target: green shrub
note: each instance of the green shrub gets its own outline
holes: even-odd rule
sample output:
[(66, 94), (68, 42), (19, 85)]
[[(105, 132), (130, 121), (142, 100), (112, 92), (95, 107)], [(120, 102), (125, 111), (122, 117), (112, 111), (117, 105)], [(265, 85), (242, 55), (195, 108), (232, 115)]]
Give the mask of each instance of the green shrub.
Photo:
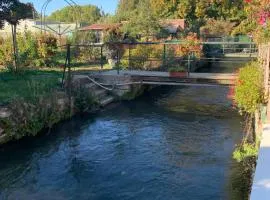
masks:
[(163, 56), (162, 57), (163, 51), (163, 47), (159, 46), (141, 45), (136, 46), (136, 48), (132, 49), (131, 48), (130, 57), (130, 63), (128, 59), (129, 57), (129, 53), (127, 49), (124, 54), (123, 57), (125, 58), (121, 60), (121, 67), (126, 68), (130, 67), (133, 69), (143, 69), (145, 70), (153, 68), (157, 68), (162, 66), (162, 62)]
[(236, 148), (236, 149), (233, 154), (233, 158), (238, 162), (242, 162), (246, 159), (252, 157), (257, 157), (258, 152), (258, 148), (257, 145), (251, 144), (245, 142), (244, 144)]
[[(43, 66), (52, 67), (56, 66), (58, 64), (55, 59), (57, 48), (57, 40), (54, 36), (48, 35), (34, 35), (29, 32), (24, 33), (26, 34), (18, 34), (17, 39), (18, 48), (18, 52), (19, 70), (21, 70), (26, 67), (39, 67)], [(0, 38), (0, 64), (10, 69), (14, 69), (13, 62), (14, 56), (12, 38), (8, 37), (6, 38)]]
[(19, 61), (21, 66), (29, 66), (33, 64), (33, 61), (37, 59), (38, 57), (38, 50), (37, 52), (38, 46), (37, 41), (34, 36), (34, 35), (29, 32), (28, 32), (23, 35), (22, 34), (18, 34), (17, 38), (19, 53)]
[(39, 59), (42, 59), (44, 66), (49, 67), (53, 67), (58, 63), (55, 61), (55, 57), (57, 52), (57, 40), (54, 36), (50, 35), (39, 35), (37, 36), (38, 48), (38, 55)]
[(235, 94), (234, 99), (238, 106), (240, 110), (248, 113), (251, 114), (255, 113), (259, 105), (260, 104), (264, 102), (263, 72), (258, 62), (251, 62), (244, 67), (240, 69), (238, 79), (236, 83)]
[(89, 62), (100, 61), (101, 53), (100, 47), (92, 47), (88, 46), (90, 47), (83, 47), (79, 49), (78, 50), (78, 55), (77, 60), (80, 62)]
[(234, 167), (231, 176), (231, 198), (229, 199), (248, 199), (251, 190), (252, 184), (252, 179), (256, 165), (256, 163), (258, 152), (258, 144), (252, 144), (245, 142), (243, 144), (237, 147), (233, 154), (233, 157), (237, 162)]
[(0, 65), (9, 66), (7, 65), (12, 65), (12, 64), (14, 57), (12, 46), (12, 42), (11, 38), (0, 38)]
[(87, 89), (81, 86), (78, 86), (72, 90), (72, 95), (74, 98), (74, 106), (75, 112), (85, 112), (90, 111), (93, 107), (97, 102), (93, 95), (87, 91)]

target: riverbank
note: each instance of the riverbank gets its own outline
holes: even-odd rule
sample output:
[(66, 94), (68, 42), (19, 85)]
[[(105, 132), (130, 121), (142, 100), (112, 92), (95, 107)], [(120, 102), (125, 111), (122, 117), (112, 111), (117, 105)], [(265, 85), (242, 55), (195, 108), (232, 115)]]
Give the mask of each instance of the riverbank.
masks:
[(38, 88), (32, 88), (32, 96), (27, 98), (21, 97), (4, 106), (0, 106), (0, 145), (13, 140), (18, 140), (24, 137), (35, 136), (40, 133), (44, 129), (51, 129), (56, 124), (64, 120), (69, 119), (75, 115), (87, 112), (93, 113), (115, 101), (124, 100), (131, 100), (144, 93), (147, 88), (141, 85), (131, 86), (127, 86), (117, 89), (111, 91), (92, 82), (85, 76), (78, 75), (73, 77), (70, 89), (66, 88), (65, 90), (55, 86), (48, 89), (46, 93)]

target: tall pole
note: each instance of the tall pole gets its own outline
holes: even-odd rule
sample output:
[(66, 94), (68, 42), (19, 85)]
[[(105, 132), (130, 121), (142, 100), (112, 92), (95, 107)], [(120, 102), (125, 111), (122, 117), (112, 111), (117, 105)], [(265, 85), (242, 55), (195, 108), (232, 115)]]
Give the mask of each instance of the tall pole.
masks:
[(103, 68), (103, 45), (101, 45), (100, 52), (100, 59), (101, 71)]
[(120, 72), (120, 60), (119, 49), (117, 49), (117, 72), (118, 76)]
[(190, 76), (191, 66), (191, 59), (190, 61), (191, 57), (189, 53), (188, 58), (188, 78)]
[(163, 64), (165, 67), (166, 63), (166, 44), (164, 44), (163, 47)]
[(128, 44), (128, 61), (129, 65), (128, 63), (129, 69), (131, 69), (131, 64), (130, 57), (131, 57), (130, 44)]

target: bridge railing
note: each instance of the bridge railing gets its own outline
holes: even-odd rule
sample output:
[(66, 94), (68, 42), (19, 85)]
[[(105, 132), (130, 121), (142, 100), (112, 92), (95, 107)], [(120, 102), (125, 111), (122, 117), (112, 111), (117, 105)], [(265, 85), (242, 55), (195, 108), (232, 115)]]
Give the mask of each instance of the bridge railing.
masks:
[(205, 66), (215, 68), (215, 69), (222, 68), (224, 64), (234, 67), (241, 65), (247, 61), (246, 57), (250, 57), (250, 59), (257, 56), (257, 48), (253, 43), (243, 42), (203, 42), (198, 45), (200, 52), (190, 49), (187, 48), (182, 41), (171, 41), (167, 42), (150, 42), (138, 43), (114, 42), (102, 44), (91, 44), (69, 45), (70, 51), (70, 59), (73, 71), (110, 70), (110, 69), (125, 70), (138, 70), (151, 71), (174, 72), (193, 72)]

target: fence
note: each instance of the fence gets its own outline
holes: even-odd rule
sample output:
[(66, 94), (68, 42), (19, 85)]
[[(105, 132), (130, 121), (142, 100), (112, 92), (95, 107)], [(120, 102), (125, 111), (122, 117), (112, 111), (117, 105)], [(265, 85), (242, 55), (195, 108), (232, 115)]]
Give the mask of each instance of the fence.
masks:
[[(180, 41), (171, 41), (164, 43), (157, 42), (137, 43), (125, 43), (121, 42), (117, 43), (93, 44), (85, 45), (67, 45), (68, 49), (66, 55), (66, 64), (70, 65), (72, 62), (72, 67), (77, 67), (82, 69), (91, 70), (118, 69), (116, 70), (134, 70), (157, 71), (188, 71), (186, 72), (194, 71), (204, 65), (213, 65), (217, 67), (221, 66), (221, 63), (238, 64), (242, 64), (248, 60), (241, 58), (241, 55), (247, 57), (252, 57), (252, 55), (256, 54), (257, 50), (256, 46), (252, 43), (244, 42), (241, 43), (237, 42), (207, 42), (196, 44), (191, 47), (185, 45)], [(227, 54), (232, 54), (240, 57), (238, 58), (225, 58)]]

